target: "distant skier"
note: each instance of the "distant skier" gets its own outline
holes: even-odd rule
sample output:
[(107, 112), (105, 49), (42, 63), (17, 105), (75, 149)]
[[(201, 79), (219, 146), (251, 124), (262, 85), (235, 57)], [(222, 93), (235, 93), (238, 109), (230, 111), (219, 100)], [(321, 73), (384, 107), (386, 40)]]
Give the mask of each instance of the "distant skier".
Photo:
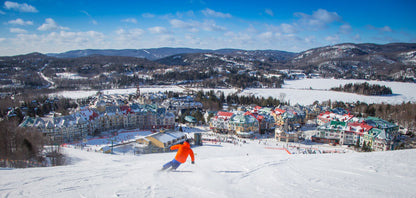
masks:
[(174, 159), (171, 161), (163, 165), (162, 171), (163, 170), (165, 170), (171, 167), (171, 170), (175, 170), (181, 165), (179, 164), (185, 163), (188, 156), (189, 154), (193, 165), (195, 161), (193, 151), (190, 147), (188, 140), (185, 140), (183, 144), (178, 144), (170, 147), (171, 150), (175, 150), (178, 149), (177, 153)]

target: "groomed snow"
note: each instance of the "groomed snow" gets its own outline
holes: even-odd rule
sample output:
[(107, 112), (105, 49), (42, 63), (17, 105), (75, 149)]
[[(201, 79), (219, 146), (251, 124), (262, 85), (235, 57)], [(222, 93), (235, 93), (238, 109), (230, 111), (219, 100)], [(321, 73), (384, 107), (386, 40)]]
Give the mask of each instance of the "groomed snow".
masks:
[[(163, 172), (159, 171), (163, 164), (173, 159), (175, 152), (154, 154), (136, 155), (128, 152), (124, 154), (117, 152), (113, 155), (72, 148), (64, 148), (64, 152), (69, 156), (71, 164), (66, 166), (22, 169), (0, 169), (1, 175), (0, 186), (0, 197), (143, 197), (415, 197), (414, 187), (416, 183), (416, 150), (407, 150), (384, 152), (363, 153), (349, 152), (345, 154), (315, 154), (305, 155), (301, 154), (291, 155), (280, 149), (283, 143), (276, 144), (275, 140), (270, 139), (266, 141), (250, 140), (245, 144), (241, 143), (235, 144), (227, 143), (215, 144), (206, 142), (203, 146), (193, 147), (195, 154), (196, 162), (193, 166), (189, 160), (178, 168), (178, 172)], [(330, 149), (339, 147), (326, 147)]]

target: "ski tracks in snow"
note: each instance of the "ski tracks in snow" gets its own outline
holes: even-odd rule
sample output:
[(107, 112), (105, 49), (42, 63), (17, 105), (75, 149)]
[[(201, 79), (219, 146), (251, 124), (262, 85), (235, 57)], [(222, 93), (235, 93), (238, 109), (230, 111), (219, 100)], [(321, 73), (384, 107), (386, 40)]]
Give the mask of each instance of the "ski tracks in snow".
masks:
[(288, 159), (284, 159), (276, 162), (277, 161), (272, 161), (266, 162), (262, 164), (260, 164), (255, 167), (250, 169), (241, 175), (240, 179), (243, 179), (250, 176), (263, 169), (273, 167), (277, 167), (277, 166), (282, 164), (288, 161)]

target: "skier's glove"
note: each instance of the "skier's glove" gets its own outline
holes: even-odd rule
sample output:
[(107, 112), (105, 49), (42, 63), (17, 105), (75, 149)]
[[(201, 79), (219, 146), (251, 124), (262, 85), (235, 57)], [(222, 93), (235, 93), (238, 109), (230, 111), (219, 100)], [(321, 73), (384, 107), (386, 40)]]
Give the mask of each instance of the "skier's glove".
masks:
[(195, 164), (195, 162), (193, 161), (190, 163)]

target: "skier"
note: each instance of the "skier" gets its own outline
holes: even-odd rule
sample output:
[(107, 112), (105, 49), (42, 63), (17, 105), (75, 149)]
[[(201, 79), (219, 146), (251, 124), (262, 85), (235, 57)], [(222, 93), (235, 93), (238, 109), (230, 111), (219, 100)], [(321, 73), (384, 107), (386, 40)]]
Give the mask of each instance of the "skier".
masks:
[(170, 147), (171, 150), (175, 150), (178, 149), (177, 153), (174, 159), (171, 161), (163, 165), (162, 171), (163, 170), (165, 170), (171, 167), (171, 170), (176, 170), (182, 163), (186, 162), (188, 155), (190, 155), (192, 164), (195, 162), (193, 150), (190, 147), (188, 140), (185, 140), (183, 144), (178, 144)]

